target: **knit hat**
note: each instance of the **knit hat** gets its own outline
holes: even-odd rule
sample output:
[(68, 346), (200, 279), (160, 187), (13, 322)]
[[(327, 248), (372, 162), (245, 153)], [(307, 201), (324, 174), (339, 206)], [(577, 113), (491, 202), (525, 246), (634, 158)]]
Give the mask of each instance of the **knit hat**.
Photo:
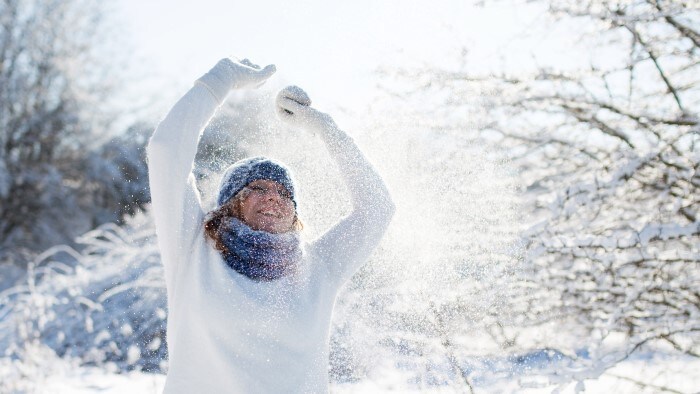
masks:
[(221, 180), (219, 187), (219, 194), (217, 200), (218, 206), (222, 206), (232, 198), (246, 186), (251, 182), (261, 179), (276, 181), (285, 187), (290, 194), (296, 207), (294, 183), (289, 170), (283, 165), (270, 159), (263, 157), (254, 157), (241, 160), (230, 166), (225, 172)]

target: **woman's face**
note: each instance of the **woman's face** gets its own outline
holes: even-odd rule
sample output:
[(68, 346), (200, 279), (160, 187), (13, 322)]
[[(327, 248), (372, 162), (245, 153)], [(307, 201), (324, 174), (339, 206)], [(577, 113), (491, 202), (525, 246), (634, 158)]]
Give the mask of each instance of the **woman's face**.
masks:
[(240, 206), (241, 220), (250, 227), (255, 230), (260, 230), (272, 233), (281, 233), (291, 231), (295, 218), (295, 207), (290, 194), (284, 186), (274, 181), (261, 179), (249, 183), (240, 193), (243, 193)]

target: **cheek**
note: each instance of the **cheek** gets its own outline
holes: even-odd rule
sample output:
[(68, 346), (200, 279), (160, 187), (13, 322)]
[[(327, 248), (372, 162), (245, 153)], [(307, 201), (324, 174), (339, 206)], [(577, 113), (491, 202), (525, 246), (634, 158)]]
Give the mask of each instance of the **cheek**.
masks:
[(254, 214), (256, 210), (255, 209), (255, 204), (250, 201), (252, 199), (248, 198), (240, 203), (240, 213), (244, 221), (248, 221), (253, 219), (255, 215)]
[(286, 207), (284, 216), (290, 223), (293, 222), (296, 214), (295, 210), (293, 206), (287, 208)]

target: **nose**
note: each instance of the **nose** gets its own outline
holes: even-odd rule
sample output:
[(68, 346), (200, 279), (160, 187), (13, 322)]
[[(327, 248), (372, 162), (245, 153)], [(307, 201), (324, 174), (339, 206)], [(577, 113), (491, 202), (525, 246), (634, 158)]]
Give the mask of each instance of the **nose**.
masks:
[(266, 197), (268, 201), (279, 201), (281, 197), (280, 196), (277, 190), (273, 189), (268, 189), (266, 193), (267, 197)]

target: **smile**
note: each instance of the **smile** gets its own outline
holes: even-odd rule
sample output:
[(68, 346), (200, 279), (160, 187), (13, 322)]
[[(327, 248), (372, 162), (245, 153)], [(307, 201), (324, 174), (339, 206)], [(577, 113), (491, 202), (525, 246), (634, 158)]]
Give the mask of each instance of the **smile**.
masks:
[(264, 216), (269, 217), (277, 218), (277, 219), (281, 218), (281, 214), (275, 211), (259, 211), (258, 213)]

